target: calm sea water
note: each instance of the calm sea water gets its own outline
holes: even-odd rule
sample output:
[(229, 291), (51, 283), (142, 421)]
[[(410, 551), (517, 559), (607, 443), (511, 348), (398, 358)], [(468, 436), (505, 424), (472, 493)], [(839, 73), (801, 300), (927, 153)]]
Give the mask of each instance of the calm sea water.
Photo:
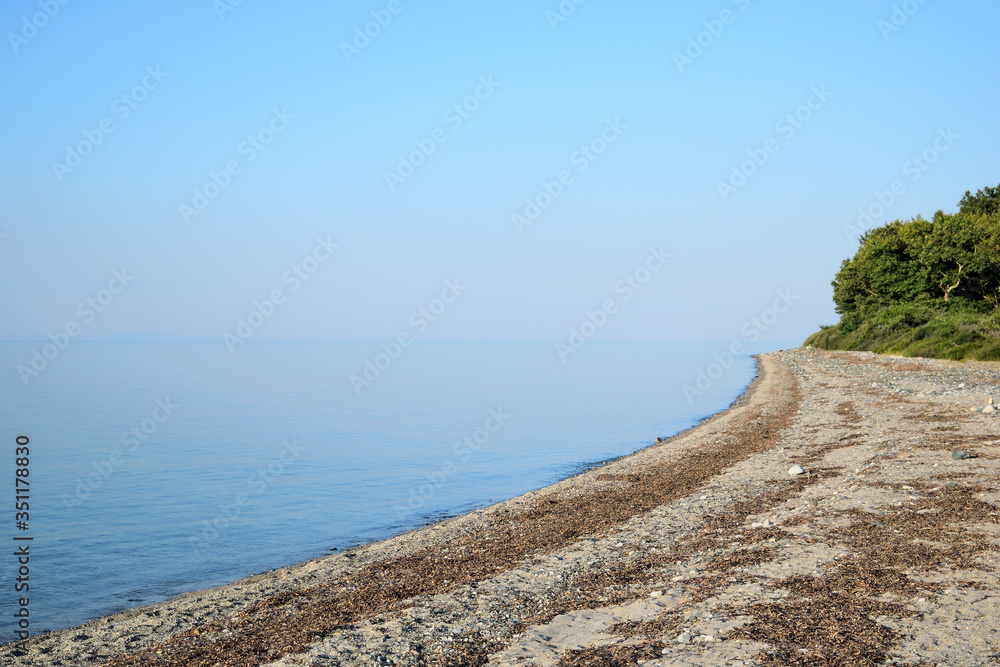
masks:
[[(388, 536), (535, 489), (678, 432), (728, 405), (753, 378), (752, 359), (740, 357), (690, 403), (682, 393), (727, 345), (589, 344), (563, 364), (551, 344), (418, 344), (408, 348), (359, 393), (349, 380), (380, 352), (379, 344), (247, 343), (231, 355), (222, 343), (73, 342), (25, 386), (16, 370), (41, 343), (0, 343), (0, 463), (7, 499), (0, 499), (0, 539), (8, 544), (0, 558), (0, 643), (14, 640), (17, 566), (13, 536), (30, 536), (30, 613), (32, 634), (76, 625), (100, 615), (167, 599), (181, 592), (212, 586)], [(14, 510), (15, 440), (20, 433), (31, 437), (29, 530), (17, 530)]]

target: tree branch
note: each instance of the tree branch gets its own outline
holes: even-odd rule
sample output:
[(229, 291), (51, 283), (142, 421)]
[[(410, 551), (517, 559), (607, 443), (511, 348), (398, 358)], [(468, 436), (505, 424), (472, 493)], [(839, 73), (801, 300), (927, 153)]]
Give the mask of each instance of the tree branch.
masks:
[[(948, 302), (951, 292), (959, 286), (961, 273), (963, 268), (962, 264), (958, 264), (958, 272), (955, 283), (951, 286), (945, 287), (943, 280), (939, 282), (939, 286), (944, 292), (944, 301)], [(946, 279), (947, 278), (946, 274), (942, 273), (942, 277)]]

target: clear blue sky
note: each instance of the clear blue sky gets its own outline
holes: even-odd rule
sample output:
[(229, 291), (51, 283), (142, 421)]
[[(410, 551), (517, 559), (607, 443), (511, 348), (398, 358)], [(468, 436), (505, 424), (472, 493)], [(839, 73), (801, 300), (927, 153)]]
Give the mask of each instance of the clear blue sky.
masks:
[[(76, 321), (82, 339), (136, 334), (220, 338), (276, 288), (285, 299), (254, 333), (257, 339), (383, 340), (413, 329), (410, 315), (440, 295), (448, 278), (468, 287), (421, 335), (428, 340), (559, 340), (608, 299), (617, 307), (596, 337), (606, 341), (743, 340), (742, 325), (771, 306), (779, 288), (799, 297), (762, 339), (801, 340), (823, 323), (835, 322), (829, 281), (857, 245), (844, 230), (897, 179), (906, 187), (877, 222), (953, 209), (965, 190), (1000, 183), (1000, 48), (996, 39), (1000, 5), (976, 1), (781, 3), (746, 0), (690, 3), (586, 1), (558, 23), (559, 2), (386, 1), (269, 3), (247, 0), (223, 12), (225, 0), (157, 3), (8, 0), (0, 10), (0, 85), (5, 97), (0, 109), (0, 299), (0, 339), (39, 340)], [(615, 287), (661, 245), (672, 256), (631, 299)], [(571, 180), (533, 223), (518, 230), (511, 219), (565, 170)], [(340, 245), (297, 290), (286, 272), (315, 250), (320, 235)], [(443, 140), (412, 174), (390, 189), (385, 174), (434, 136)], [(90, 320), (78, 304), (98, 297), (122, 268), (136, 277)], [(718, 189), (750, 152), (768, 159), (724, 200)], [(187, 222), (179, 209), (211, 182), (210, 172), (229, 185)], [(392, 20), (352, 54), (343, 50), (374, 16)], [(936, 143), (941, 151), (926, 170), (906, 163)], [(466, 118), (447, 111), (479, 91)], [(700, 39), (704, 45), (689, 62), (676, 59)], [(591, 142), (605, 152), (590, 159), (578, 150)], [(778, 125), (797, 109), (804, 123)], [(84, 142), (79, 163), (66, 152)], [(273, 140), (259, 151), (246, 140)], [(239, 173), (219, 176), (232, 161)]]

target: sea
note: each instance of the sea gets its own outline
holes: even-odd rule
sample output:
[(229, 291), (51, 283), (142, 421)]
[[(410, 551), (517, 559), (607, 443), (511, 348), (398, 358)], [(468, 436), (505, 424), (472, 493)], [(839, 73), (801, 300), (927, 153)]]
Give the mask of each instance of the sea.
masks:
[(729, 354), (730, 343), (588, 343), (568, 354), (551, 343), (415, 343), (402, 349), (380, 343), (248, 342), (230, 351), (222, 341), (72, 341), (62, 349), (42, 342), (0, 342), (0, 471), (4, 480), (0, 502), (0, 563), (0, 643), (74, 626), (91, 619), (344, 550), (518, 496), (635, 451), (691, 427), (731, 404), (756, 375), (750, 354), (778, 348), (761, 344), (741, 355)]

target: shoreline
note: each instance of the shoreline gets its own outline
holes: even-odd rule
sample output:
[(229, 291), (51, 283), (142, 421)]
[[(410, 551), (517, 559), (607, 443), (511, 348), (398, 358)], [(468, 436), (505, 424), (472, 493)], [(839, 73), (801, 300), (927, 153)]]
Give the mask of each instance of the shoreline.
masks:
[[(370, 555), (355, 563), (360, 551), (375, 549), (380, 551), (396, 547), (401, 540), (416, 546), (427, 546), (450, 538), (441, 532), (451, 533), (451, 522), (481, 518), (481, 514), (500, 511), (501, 506), (527, 504), (536, 495), (558, 489), (610, 465), (614, 465), (652, 448), (664, 446), (722, 417), (727, 413), (747, 402), (756, 391), (764, 373), (760, 365), (759, 355), (751, 355), (755, 362), (755, 374), (738, 396), (725, 408), (702, 418), (695, 424), (659, 442), (654, 442), (634, 452), (591, 464), (586, 469), (541, 488), (532, 490), (518, 496), (460, 514), (448, 516), (429, 524), (407, 530), (376, 541), (359, 544), (341, 551), (259, 573), (217, 586), (180, 593), (170, 599), (97, 617), (78, 625), (37, 635), (24, 642), (11, 642), (0, 644), (0, 656), (39, 644), (59, 643), (58, 638), (62, 635), (87, 629), (129, 622), (141, 616), (175, 612), (174, 606), (187, 607), (191, 600), (213, 604), (224, 604), (227, 613), (236, 611), (245, 605), (233, 604), (228, 598), (239, 598), (250, 593), (256, 596), (275, 594), (310, 583), (320, 576), (316, 571), (321, 570), (329, 575), (368, 562)], [(206, 609), (198, 620), (207, 620), (217, 616)], [(169, 628), (167, 635), (186, 627), (180, 625)]]
[[(360, 548), (400, 537), (449, 520), (455, 519), (534, 492), (540, 491), (631, 455), (657, 443), (648, 441), (643, 447), (608, 458), (583, 462), (573, 466), (567, 466), (562, 476), (553, 481), (541, 480), (544, 485), (520, 493), (512, 498), (488, 501), (481, 504), (468, 504), (458, 511), (422, 516), (414, 514), (414, 522), (411, 527), (387, 527), (367, 541), (351, 541), (337, 545), (341, 549), (307, 554), (299, 559), (280, 562), (276, 564), (264, 564), (265, 569), (241, 573), (240, 578), (223, 580), (218, 577), (199, 586), (177, 592), (137, 606), (120, 607), (96, 611), (94, 616), (68, 626), (33, 634), (31, 639), (79, 628), (99, 620), (169, 603), (184, 596), (219, 589), (264, 577), (270, 574), (333, 556), (351, 553)], [(743, 394), (756, 378), (759, 371), (755, 369), (753, 377), (749, 378), (746, 384), (728, 404), (718, 412), (692, 419), (694, 425), (687, 425), (672, 438), (696, 427), (705, 421), (728, 409)], [(0, 648), (21, 642), (10, 640), (0, 637)]]
[[(881, 357), (871, 354), (791, 350), (757, 356), (758, 374), (730, 407), (663, 441), (524, 495), (377, 542), (111, 616), (0, 648), (11, 665), (458, 664), (577, 665), (570, 659), (626, 658), (634, 664), (709, 664), (738, 660), (753, 664), (783, 664), (801, 650), (842, 656), (841, 664), (873, 664), (912, 653), (954, 665), (987, 660), (993, 648), (970, 637), (937, 641), (944, 630), (911, 610), (935, 595), (934, 611), (988, 609), (991, 595), (972, 600), (969, 591), (997, 589), (996, 545), (979, 526), (956, 532), (958, 507), (974, 522), (995, 524), (1000, 494), (1000, 442), (994, 417), (969, 411), (1000, 392), (1000, 366)], [(976, 637), (1000, 632), (1000, 612), (977, 615)], [(803, 636), (801, 615), (826, 621)], [(952, 459), (946, 448), (970, 448), (976, 458)], [(935, 584), (934, 577), (970, 580), (973, 586)], [(953, 561), (962, 569), (940, 572), (935, 563)], [(717, 656), (707, 663), (688, 662), (707, 652)], [(789, 476), (790, 465), (802, 465), (806, 474)], [(914, 556), (914, 541), (929, 545)], [(935, 485), (939, 472), (953, 476)]]

